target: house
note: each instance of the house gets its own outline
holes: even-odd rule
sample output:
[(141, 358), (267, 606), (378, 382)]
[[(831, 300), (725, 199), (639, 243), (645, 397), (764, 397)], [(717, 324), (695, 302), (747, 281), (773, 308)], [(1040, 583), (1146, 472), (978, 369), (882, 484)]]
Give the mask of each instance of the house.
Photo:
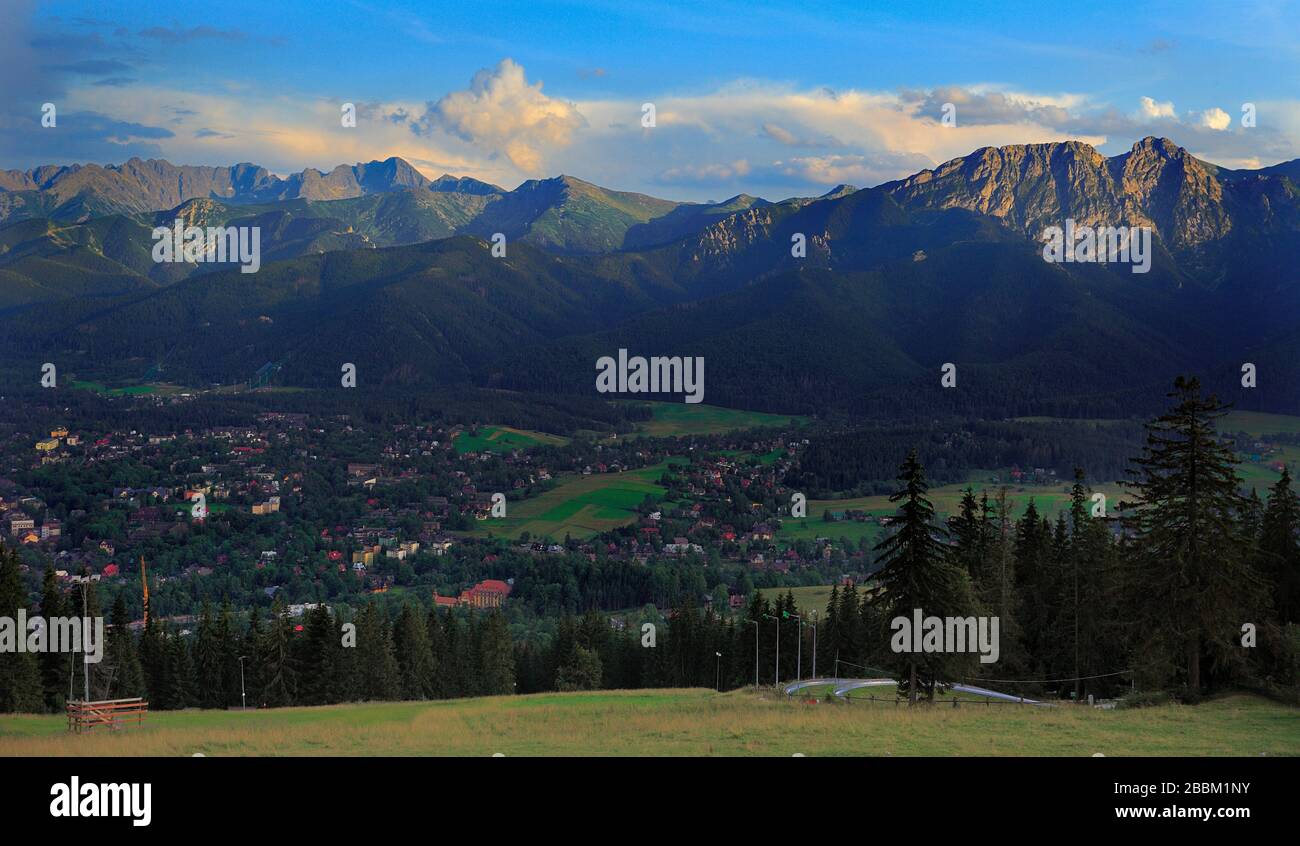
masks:
[(458, 598), (439, 596), (435, 590), (434, 597), (435, 607), (452, 607), (458, 605), (479, 608), (499, 608), (512, 590), (512, 586), (509, 582), (489, 579), (482, 581), (470, 588), (462, 591)]
[(252, 505), (252, 513), (256, 515), (261, 515), (275, 513), (279, 511), (280, 507), (280, 498), (277, 496), (272, 496), (264, 503), (260, 503)]

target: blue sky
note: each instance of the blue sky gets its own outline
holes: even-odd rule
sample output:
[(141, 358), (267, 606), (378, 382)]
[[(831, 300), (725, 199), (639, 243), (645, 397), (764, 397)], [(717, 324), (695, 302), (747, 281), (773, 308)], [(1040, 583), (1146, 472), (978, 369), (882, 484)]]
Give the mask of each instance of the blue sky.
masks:
[[(279, 173), (401, 154), (431, 177), (447, 171), (513, 187), (523, 179), (568, 173), (612, 187), (686, 199), (719, 199), (744, 191), (774, 198), (822, 192), (838, 182), (877, 184), (989, 145), (1079, 138), (1113, 156), (1147, 134), (1166, 135), (1203, 158), (1232, 167), (1258, 167), (1300, 156), (1300, 103), (1295, 70), (1300, 64), (1300, 13), (1294, 3), (956, 3), (781, 3), (529, 2), (458, 3), (300, 2), (44, 2), (5, 0), (13, 26), (0, 36), (0, 167), (25, 169), (43, 163), (118, 162), (140, 154), (192, 165), (255, 161)], [(357, 127), (342, 128), (338, 110), (345, 101), (358, 105)], [(58, 127), (39, 127), (41, 103), (58, 106)], [(656, 105), (656, 126), (641, 126), (641, 105)], [(1256, 126), (1241, 126), (1244, 103), (1256, 104)], [(940, 123), (944, 103), (954, 104), (955, 126)]]

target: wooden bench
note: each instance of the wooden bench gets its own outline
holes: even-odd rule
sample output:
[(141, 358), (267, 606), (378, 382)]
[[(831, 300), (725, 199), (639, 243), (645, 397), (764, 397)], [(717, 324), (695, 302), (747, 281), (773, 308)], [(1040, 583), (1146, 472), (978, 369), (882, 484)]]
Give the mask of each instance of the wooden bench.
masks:
[(67, 703), (68, 731), (79, 733), (96, 728), (106, 728), (113, 732), (125, 725), (141, 726), (148, 709), (148, 703), (139, 697), (122, 699), (97, 701), (73, 701)]

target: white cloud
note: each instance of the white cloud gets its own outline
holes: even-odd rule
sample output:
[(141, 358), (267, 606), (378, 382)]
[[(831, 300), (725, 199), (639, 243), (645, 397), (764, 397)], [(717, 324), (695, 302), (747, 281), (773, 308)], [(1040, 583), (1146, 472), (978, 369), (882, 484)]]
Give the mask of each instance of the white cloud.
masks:
[(1142, 96), (1140, 100), (1140, 108), (1139, 113), (1142, 118), (1151, 119), (1177, 119), (1174, 104), (1170, 102), (1158, 102), (1150, 97)]
[(1224, 111), (1216, 107), (1213, 107), (1200, 113), (1200, 122), (1202, 126), (1215, 130), (1221, 131), (1229, 128), (1232, 122), (1231, 117)]
[(545, 96), (540, 82), (529, 85), (522, 66), (506, 57), (493, 69), (482, 69), (475, 74), (468, 89), (447, 94), (429, 109), (422, 121), (424, 125), (443, 129), (465, 140), (503, 154), (522, 172), (535, 174), (542, 172), (545, 153), (548, 149), (568, 147), (574, 132), (587, 125), (585, 120), (574, 104)]

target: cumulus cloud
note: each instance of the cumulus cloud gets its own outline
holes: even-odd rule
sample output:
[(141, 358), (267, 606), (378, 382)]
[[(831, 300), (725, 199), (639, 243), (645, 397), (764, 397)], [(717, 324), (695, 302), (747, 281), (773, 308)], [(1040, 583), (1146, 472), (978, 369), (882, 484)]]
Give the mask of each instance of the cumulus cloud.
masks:
[(519, 170), (532, 174), (541, 173), (547, 149), (568, 147), (574, 133), (588, 124), (574, 104), (543, 95), (541, 82), (529, 85), (522, 66), (506, 57), (494, 69), (482, 69), (473, 76), (468, 89), (450, 93), (432, 105), (421, 119), (414, 124), (418, 131), (441, 129), (467, 141), (504, 155)]
[(1214, 107), (1200, 113), (1200, 124), (1205, 127), (1215, 130), (1221, 131), (1229, 128), (1232, 122), (1231, 118), (1224, 110)]
[(1177, 119), (1174, 104), (1170, 102), (1158, 102), (1150, 97), (1144, 96), (1140, 98), (1139, 116), (1148, 120), (1169, 119)]
[(799, 135), (776, 123), (770, 122), (763, 122), (761, 129), (761, 135), (786, 146), (795, 147), (822, 147), (828, 145), (828, 139), (821, 137), (815, 137)]
[(1054, 126), (1068, 122), (1071, 113), (1063, 104), (1050, 98), (996, 91), (985, 92), (954, 86), (942, 86), (927, 92), (904, 91), (900, 96), (901, 101), (913, 109), (915, 114), (938, 120), (942, 117), (945, 105), (950, 103), (954, 106), (957, 125), (988, 125), (1026, 123)]

